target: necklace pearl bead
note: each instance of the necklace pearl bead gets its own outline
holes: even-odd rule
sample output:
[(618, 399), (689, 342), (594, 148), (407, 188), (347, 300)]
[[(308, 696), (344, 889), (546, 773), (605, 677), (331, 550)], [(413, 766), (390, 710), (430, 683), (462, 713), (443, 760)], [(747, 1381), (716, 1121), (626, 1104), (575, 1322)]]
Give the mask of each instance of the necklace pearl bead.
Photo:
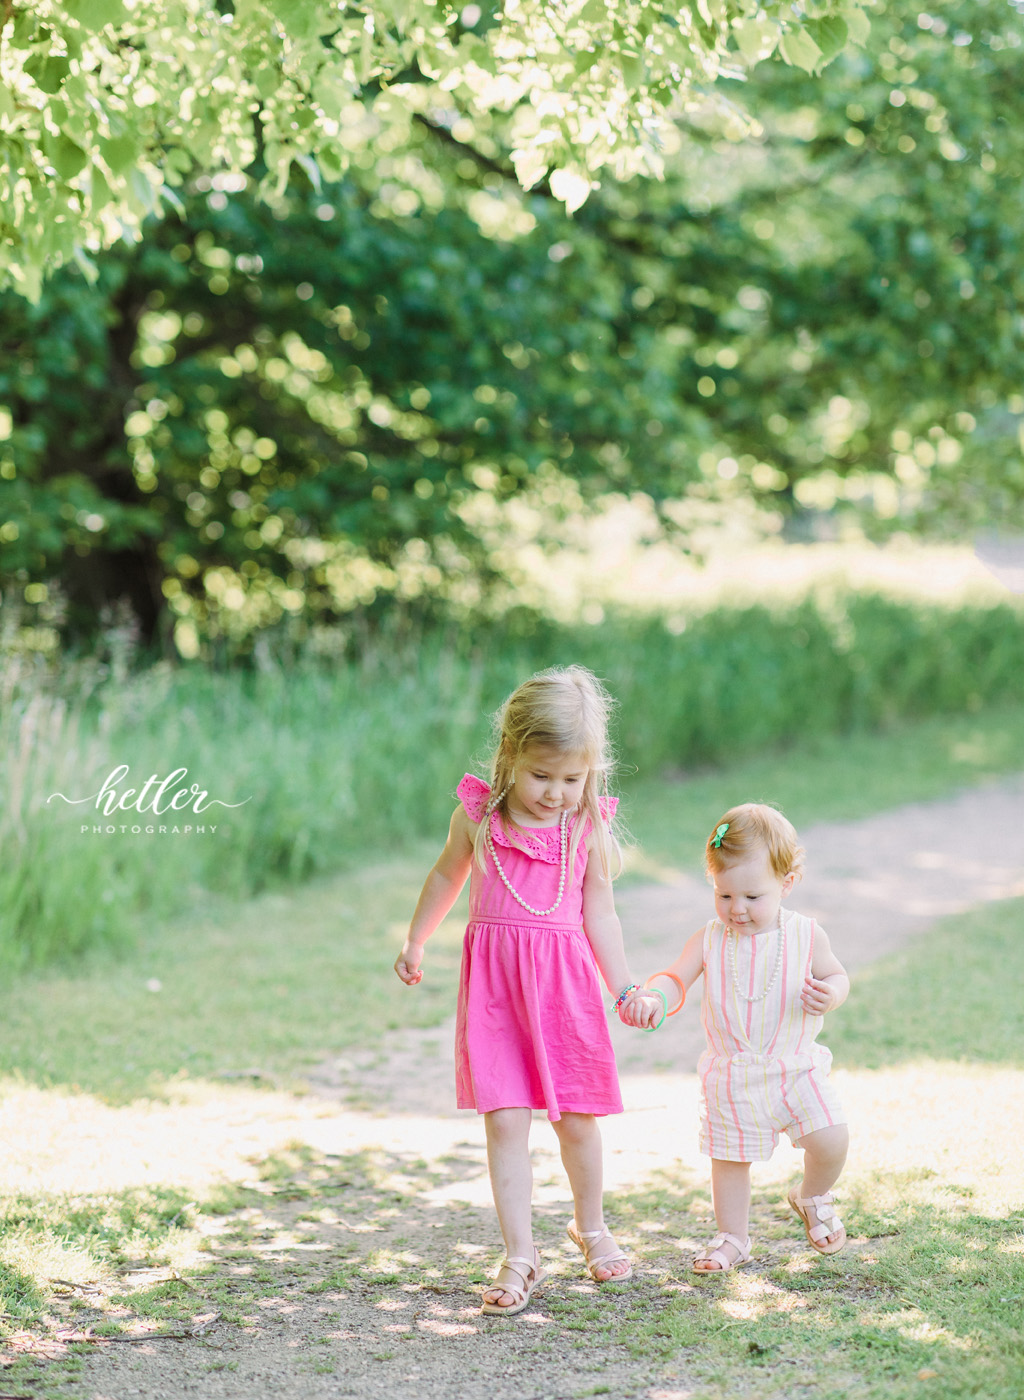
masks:
[(529, 912), (539, 917), (545, 917), (556, 911), (561, 904), (565, 891), (567, 868), (567, 827), (568, 813), (563, 810), (559, 822), (559, 881), (556, 901), (547, 909), (537, 909), (526, 901), (513, 886), (498, 859), (492, 838), (490, 822), (491, 812), (487, 811), (484, 818), (486, 823), (484, 837), (486, 846), (501, 880), (508, 891), (519, 904)]
[(730, 926), (726, 928), (733, 986), (736, 994), (748, 1003), (757, 1003), (767, 998), (776, 983), (781, 969), (785, 943), (785, 928), (783, 920), (783, 910), (779, 907), (777, 927), (779, 936), (774, 968), (768, 984), (761, 993), (751, 996), (746, 995), (740, 988), (736, 964), (736, 945), (740, 936)]

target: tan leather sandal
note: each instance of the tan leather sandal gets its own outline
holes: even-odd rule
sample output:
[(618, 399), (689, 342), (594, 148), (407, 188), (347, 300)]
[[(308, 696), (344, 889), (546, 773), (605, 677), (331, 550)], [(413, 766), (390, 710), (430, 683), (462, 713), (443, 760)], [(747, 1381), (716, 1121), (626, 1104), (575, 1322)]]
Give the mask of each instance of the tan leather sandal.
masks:
[[(567, 1234), (583, 1255), (590, 1275), (598, 1283), (617, 1283), (629, 1280), (633, 1275), (632, 1265), (628, 1260), (628, 1256), (617, 1246), (606, 1224), (596, 1231), (578, 1231), (574, 1221), (570, 1221), (567, 1227)], [(606, 1278), (600, 1278), (595, 1271), (599, 1268), (607, 1268), (610, 1264), (625, 1259), (630, 1266), (624, 1272), (612, 1274)], [(606, 1253), (595, 1257), (591, 1257), (596, 1245), (606, 1238), (612, 1241), (613, 1249)]]
[(483, 1295), (490, 1293), (504, 1293), (513, 1298), (512, 1304), (504, 1305), (491, 1302), (484, 1296), (481, 1308), (482, 1314), (510, 1316), (523, 1311), (527, 1306), (534, 1290), (547, 1276), (540, 1264), (539, 1252), (535, 1247), (533, 1262), (525, 1257), (507, 1256), (499, 1266), (499, 1271), (505, 1267), (522, 1279), (523, 1287), (494, 1283), (482, 1289)]

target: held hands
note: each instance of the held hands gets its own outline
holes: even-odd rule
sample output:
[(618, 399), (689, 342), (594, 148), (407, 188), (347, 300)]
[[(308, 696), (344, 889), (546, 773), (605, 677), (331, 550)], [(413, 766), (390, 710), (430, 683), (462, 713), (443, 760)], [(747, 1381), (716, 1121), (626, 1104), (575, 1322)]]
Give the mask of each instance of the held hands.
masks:
[(831, 1009), (838, 1001), (836, 993), (827, 979), (817, 979), (813, 977), (806, 977), (801, 994), (801, 1003), (806, 1013), (814, 1015), (823, 1015)]
[(407, 985), (417, 985), (422, 979), (423, 974), (420, 965), (422, 961), (423, 951), (422, 946), (413, 945), (406, 941), (394, 965), (394, 969), (401, 980)]
[(623, 1024), (646, 1030), (654, 1027), (656, 1022), (660, 1021), (665, 1006), (661, 997), (654, 993), (641, 989), (632, 993), (618, 1008), (618, 1015)]

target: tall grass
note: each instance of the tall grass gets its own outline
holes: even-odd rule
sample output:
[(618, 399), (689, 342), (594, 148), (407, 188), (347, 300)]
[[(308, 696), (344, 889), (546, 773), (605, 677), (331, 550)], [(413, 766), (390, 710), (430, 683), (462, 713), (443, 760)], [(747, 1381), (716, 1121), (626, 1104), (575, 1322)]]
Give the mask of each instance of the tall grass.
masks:
[[(702, 767), (803, 739), (874, 729), (900, 719), (960, 713), (1019, 697), (1024, 651), (1020, 612), (1011, 605), (949, 609), (853, 594), (781, 608), (722, 609), (692, 619), (676, 633), (659, 620), (614, 619), (594, 629), (510, 619), (486, 632), (437, 631), (412, 641), (381, 638), (353, 662), (269, 664), (255, 671), (223, 673), (161, 665), (134, 676), (100, 678), (87, 662), (47, 678), (15, 658), (7, 660), (0, 692), (0, 967), (25, 966), (130, 937), (144, 920), (165, 917), (214, 890), (236, 897), (337, 869), (368, 854), (394, 852), (410, 837), (443, 831), (463, 769), (486, 761), (489, 715), (519, 680), (542, 666), (579, 661), (603, 676), (621, 705), (616, 737), (623, 762), (646, 778), (666, 769)], [(181, 768), (212, 797), (241, 807), (213, 807), (198, 817), (119, 812), (106, 818), (89, 803), (67, 807), (53, 792), (77, 799), (94, 795), (118, 764), (130, 769), (119, 790)]]

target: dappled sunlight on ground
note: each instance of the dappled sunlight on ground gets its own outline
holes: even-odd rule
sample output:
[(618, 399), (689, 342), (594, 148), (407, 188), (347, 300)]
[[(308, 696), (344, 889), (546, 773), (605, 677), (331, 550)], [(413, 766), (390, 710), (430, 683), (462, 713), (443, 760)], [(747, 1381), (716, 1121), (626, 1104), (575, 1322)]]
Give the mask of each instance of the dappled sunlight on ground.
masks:
[[(440, 1209), (459, 1202), (482, 1208), (490, 1204), (482, 1119), (471, 1112), (443, 1119), (357, 1112), (320, 1097), (179, 1081), (169, 1102), (112, 1107), (91, 1096), (6, 1084), (0, 1102), (0, 1195), (22, 1192), (90, 1194), (161, 1184), (203, 1193), (224, 1182), (254, 1182), (254, 1162), (297, 1142), (323, 1154), (342, 1155), (373, 1148), (395, 1156), (390, 1189), (415, 1192), (425, 1207)], [(877, 1071), (836, 1070), (833, 1077), (851, 1122), (850, 1177), (863, 1173), (935, 1172), (938, 1192), (969, 1188), (974, 1209), (995, 1210), (1011, 1191), (1024, 1189), (1019, 1143), (1024, 1139), (1024, 1071), (954, 1064), (924, 1063)], [(697, 1150), (698, 1082), (695, 1074), (624, 1075), (625, 1113), (602, 1120), (608, 1190), (625, 1191), (657, 1170), (706, 1176), (708, 1162)], [(539, 1113), (532, 1134), (538, 1204), (570, 1201), (553, 1131)], [(754, 1185), (783, 1185), (799, 1171), (800, 1153), (784, 1138), (771, 1162), (754, 1164)], [(977, 1172), (980, 1157), (995, 1165), (995, 1174)]]
[[(550, 1341), (553, 1349), (531, 1360), (538, 1379), (567, 1366), (577, 1380), (638, 1396), (695, 1394), (685, 1365), (692, 1344), (734, 1327), (765, 1366), (795, 1364), (804, 1347), (821, 1347), (830, 1318), (855, 1307), (857, 1336), (894, 1338), (930, 1357), (967, 1356), (975, 1344), (924, 1296), (909, 1302), (898, 1270), (909, 1220), (938, 1246), (937, 1267), (966, 1290), (989, 1279), (1001, 1221), (1021, 1202), (1021, 1169), (1012, 1150), (1024, 1126), (1024, 1070), (923, 1063), (880, 1071), (839, 1071), (836, 1079), (852, 1120), (854, 1144), (839, 1199), (851, 1227), (849, 1248), (830, 1260), (815, 1257), (782, 1197), (800, 1157), (785, 1141), (771, 1162), (753, 1168), (753, 1263), (722, 1278), (699, 1278), (689, 1271), (693, 1250), (714, 1232), (706, 1160), (696, 1151), (697, 1081), (693, 1074), (655, 1073), (624, 1077), (625, 1113), (604, 1121), (609, 1219), (636, 1264), (632, 1287), (602, 1290), (589, 1281), (564, 1229), (571, 1207), (550, 1127), (534, 1123), (537, 1240), (549, 1279), (516, 1323), (482, 1319), (476, 1300), (499, 1255), (480, 1118), (473, 1114), (444, 1118), (361, 1112), (313, 1095), (298, 1098), (258, 1088), (178, 1083), (171, 1103), (110, 1107), (93, 1098), (12, 1087), (3, 1104), (0, 1192), (9, 1192), (31, 1170), (34, 1190), (113, 1190), (155, 1181), (186, 1183), (203, 1205), (192, 1224), (190, 1263), (213, 1267), (182, 1281), (175, 1268), (124, 1271), (97, 1286), (66, 1284), (65, 1321), (41, 1338), (28, 1332), (9, 1339), (8, 1356), (62, 1356), (75, 1339), (98, 1342), (94, 1327), (119, 1322), (138, 1346), (93, 1351), (90, 1368), (102, 1395), (162, 1384), (168, 1393), (334, 1395), (312, 1378), (373, 1364), (376, 1385), (425, 1396), (440, 1393), (452, 1366), (470, 1365), (493, 1377), (497, 1344), (513, 1366), (524, 1347)], [(222, 1366), (244, 1368), (246, 1391), (203, 1379)], [(179, 1339), (169, 1351), (149, 1345), (157, 1318)], [(30, 1135), (21, 1140), (9, 1128), (19, 1113)], [(824, 1287), (837, 1314), (819, 1307)], [(116, 1140), (129, 1144), (125, 1156), (108, 1150)], [(593, 1342), (585, 1335), (596, 1318), (602, 1327)]]
[[(927, 918), (912, 902), (935, 899), (945, 912), (991, 900), (995, 875), (1006, 885), (1021, 878), (1016, 819), (1024, 790), (1020, 776), (935, 806), (906, 807), (866, 822), (821, 824), (805, 832), (821, 880), (804, 885), (801, 909), (819, 902), (868, 1005), (885, 1013), (838, 1061), (834, 1079), (851, 1121), (852, 1151), (838, 1194), (850, 1244), (830, 1259), (814, 1254), (783, 1195), (800, 1174), (801, 1154), (784, 1138), (771, 1161), (753, 1166), (752, 1262), (722, 1277), (693, 1274), (692, 1254), (715, 1233), (707, 1160), (697, 1151), (699, 1017), (694, 1005), (654, 1036), (612, 1025), (626, 1112), (603, 1119), (607, 1219), (636, 1266), (631, 1287), (596, 1287), (564, 1231), (573, 1207), (554, 1132), (539, 1113), (532, 1130), (536, 1239), (548, 1277), (526, 1311), (508, 1322), (481, 1317), (478, 1292), (500, 1255), (481, 1117), (452, 1108), (452, 1026), (406, 1026), (324, 1060), (287, 1091), (262, 1069), (222, 1078), (179, 1075), (149, 1085), (153, 1098), (109, 1102), (94, 1094), (0, 1080), (0, 1277), (9, 1318), (38, 1314), (35, 1330), (7, 1329), (10, 1357), (64, 1356), (76, 1341), (93, 1345), (88, 1400), (133, 1393), (231, 1400), (284, 1393), (292, 1400), (333, 1400), (352, 1375), (366, 1376), (367, 1393), (444, 1394), (453, 1368), (467, 1379), (467, 1400), (504, 1400), (522, 1392), (521, 1357), (530, 1355), (529, 1382), (539, 1394), (715, 1395), (734, 1338), (742, 1339), (734, 1394), (767, 1377), (788, 1400), (808, 1358), (842, 1347), (847, 1371), (828, 1365), (829, 1386), (856, 1386), (860, 1357), (901, 1355), (913, 1378), (979, 1358), (972, 1300), (1010, 1311), (1019, 1288), (1024, 1069), (974, 1039), (975, 1014), (985, 1019), (989, 995), (956, 978), (958, 947), (994, 916), (982, 907), (949, 933), (935, 925), (909, 961), (877, 959), (904, 946)], [(624, 888), (620, 905), (639, 971), (664, 966), (707, 911), (703, 882), (677, 876), (669, 886)], [(974, 1062), (919, 1058), (902, 1010), (914, 993), (914, 959), (945, 965), (956, 1006), (937, 1008), (934, 978), (928, 1004), (941, 1029), (928, 1054), (971, 1046)], [(893, 1068), (862, 1069), (879, 1036), (902, 1031), (901, 1051)], [(712, 1378), (711, 1392), (692, 1384), (702, 1366)], [(997, 801), (1012, 815), (990, 832)], [(138, 1345), (106, 1345), (101, 1329)], [(988, 1367), (1006, 1348), (982, 1346)]]

